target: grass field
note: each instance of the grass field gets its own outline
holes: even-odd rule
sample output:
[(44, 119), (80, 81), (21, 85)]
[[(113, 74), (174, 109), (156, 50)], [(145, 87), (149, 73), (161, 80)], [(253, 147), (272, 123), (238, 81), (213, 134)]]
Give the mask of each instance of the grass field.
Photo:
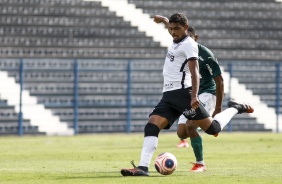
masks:
[(208, 170), (204, 173), (194, 173), (188, 172), (192, 166), (189, 162), (193, 162), (194, 158), (193, 153), (191, 148), (176, 148), (176, 145), (179, 141), (175, 133), (161, 133), (159, 137), (159, 145), (153, 157), (153, 161), (157, 154), (167, 151), (172, 153), (178, 158), (178, 169), (171, 175), (167, 176), (163, 176), (157, 173), (154, 168), (154, 163), (150, 167), (151, 177), (122, 177), (120, 174), (120, 168), (131, 168), (130, 160), (135, 160), (135, 164), (138, 165), (143, 138), (143, 134), (109, 134), (87, 135), (80, 135), (72, 137), (31, 137), (27, 136), (21, 137), (0, 137), (0, 143), (1, 149), (0, 156), (0, 183), (14, 183), (51, 184), (55, 183), (66, 184), (102, 183), (121, 184), (156, 184), (160, 183), (165, 184), (178, 184), (182, 183), (197, 184), (230, 184), (234, 183), (261, 184), (282, 184), (282, 134), (262, 133), (222, 133), (216, 138), (203, 134), (205, 162)]

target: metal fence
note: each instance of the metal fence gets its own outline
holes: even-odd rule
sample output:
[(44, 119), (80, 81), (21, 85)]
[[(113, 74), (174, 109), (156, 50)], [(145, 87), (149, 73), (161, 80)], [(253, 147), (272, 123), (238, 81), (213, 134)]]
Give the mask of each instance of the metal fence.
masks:
[[(134, 104), (132, 101), (132, 85), (134, 81), (132, 79), (132, 73), (140, 71), (149, 71), (161, 73), (162, 69), (162, 66), (158, 64), (154, 67), (150, 67), (150, 64), (142, 67), (138, 68), (143, 61), (133, 60), (122, 60), (123, 64), (123, 67), (119, 67), (109, 66), (103, 68), (99, 67), (94, 68), (80, 67), (83, 60), (75, 59), (70, 61), (71, 63), (71, 67), (62, 68), (48, 68), (51, 70), (55, 70), (68, 71), (73, 73), (73, 100), (71, 104), (69, 104), (73, 109), (73, 126), (75, 134), (79, 133), (78, 132), (78, 127), (79, 123), (78, 116), (78, 111), (82, 104), (81, 105), (79, 101), (80, 97), (79, 85), (80, 81), (79, 77), (80, 73), (87, 72), (114, 72), (121, 71), (126, 72), (126, 83), (127, 89), (125, 94), (126, 96), (126, 132), (131, 132), (131, 125), (132, 119), (131, 114), (132, 107)], [(275, 81), (273, 81), (275, 84), (275, 104), (274, 108), (276, 109), (277, 118), (276, 122), (277, 130), (278, 133), (279, 120), (278, 116), (279, 116), (281, 104), (280, 99), (281, 101), (281, 62), (262, 62), (252, 61), (260, 67), (267, 69), (267, 71), (275, 75)], [(19, 112), (18, 123), (19, 129), (18, 133), (20, 136), (23, 135), (22, 123), (23, 119), (22, 108), (24, 108), (22, 101), (22, 92), (24, 88), (25, 83), (24, 78), (24, 73), (31, 70), (35, 70), (26, 65), (25, 59), (18, 59), (18, 67), (10, 68), (9, 71), (14, 70), (18, 70), (19, 74), (20, 95), (19, 108), (20, 106)], [(236, 69), (236, 66), (244, 67), (249, 70), (252, 68), (249, 68), (251, 62), (225, 61), (221, 61), (221, 64), (224, 66), (225, 70), (229, 72), (231, 78), (234, 77), (234, 73), (239, 71), (241, 69)], [(90, 60), (98, 63), (103, 60)], [(95, 106), (95, 104), (87, 104), (90, 106)], [(230, 130), (232, 130), (232, 126), (229, 126)], [(262, 71), (255, 71), (252, 72), (264, 72)], [(228, 91), (232, 92), (231, 87)], [(5, 70), (5, 68), (0, 68), (1, 70)]]

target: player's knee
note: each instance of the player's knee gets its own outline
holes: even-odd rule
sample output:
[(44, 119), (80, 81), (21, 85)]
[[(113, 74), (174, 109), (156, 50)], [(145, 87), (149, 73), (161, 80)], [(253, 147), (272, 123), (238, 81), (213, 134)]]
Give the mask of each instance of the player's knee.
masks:
[(179, 125), (178, 127), (177, 134), (180, 139), (184, 139), (188, 138), (188, 134), (186, 128), (186, 126), (185, 125), (181, 126)]
[(156, 125), (151, 123), (147, 123), (144, 129), (144, 135), (145, 137), (149, 136), (153, 136), (158, 137), (158, 135), (160, 131), (159, 127)]
[(186, 134), (179, 134), (177, 131), (177, 135), (179, 139), (187, 139), (189, 136)]
[(189, 132), (193, 132), (197, 130), (198, 126), (194, 123), (192, 122), (194, 121), (190, 121), (186, 124), (186, 128), (189, 134)]
[(206, 131), (205, 131), (207, 134), (214, 135), (220, 132), (221, 131), (221, 127), (219, 123), (215, 120), (213, 120), (212, 123)]

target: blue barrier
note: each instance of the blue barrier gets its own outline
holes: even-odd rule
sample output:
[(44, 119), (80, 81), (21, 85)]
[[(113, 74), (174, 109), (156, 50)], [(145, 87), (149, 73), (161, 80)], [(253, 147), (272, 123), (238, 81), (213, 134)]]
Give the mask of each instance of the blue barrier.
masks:
[(77, 60), (74, 60), (73, 64), (74, 66), (74, 71), (73, 69), (74, 73), (74, 103), (73, 101), (74, 105), (73, 104), (74, 111), (74, 115), (73, 122), (74, 134), (76, 135), (78, 132), (78, 103), (79, 93), (78, 89), (79, 91), (79, 87), (78, 70), (78, 64)]
[(131, 76), (132, 70), (132, 64), (130, 60), (128, 61), (127, 74), (127, 106), (126, 104), (127, 108), (127, 113), (126, 128), (126, 132), (129, 133), (131, 132), (131, 107), (132, 109), (131, 104), (132, 106), (131, 101), (131, 91), (132, 85), (131, 87), (132, 82), (131, 78), (133, 77)]
[[(138, 101), (133, 102), (132, 99), (133, 80), (132, 78), (135, 71), (150, 71), (157, 72), (161, 73), (162, 66), (158, 69), (142, 67), (142, 65), (133, 65), (136, 64), (135, 60), (123, 60), (123, 67), (111, 68), (104, 67), (94, 68), (80, 67), (80, 60), (70, 60), (72, 65), (67, 68), (59, 67), (40, 69), (41, 68), (35, 69), (31, 67), (25, 67), (26, 64), (25, 59), (19, 59), (18, 62), (18, 68), (7, 68), (8, 71), (17, 70), (19, 73), (20, 95), (19, 107), (20, 109), (18, 117), (18, 125), (19, 127), (18, 132), (19, 136), (23, 136), (23, 119), (22, 108), (24, 108), (22, 101), (22, 92), (24, 84), (24, 72), (27, 71), (49, 71), (47, 70), (53, 71), (72, 72), (73, 76), (73, 101), (67, 101), (56, 105), (59, 107), (73, 107), (73, 126), (75, 134), (78, 134), (79, 130), (79, 109), (81, 105), (91, 107), (94, 105), (97, 107), (110, 105), (120, 107), (126, 107), (126, 112), (125, 129), (126, 133), (130, 133), (132, 130), (132, 111), (133, 107), (140, 106), (146, 106), (146, 104), (138, 104)], [(79, 84), (80, 82), (80, 73), (87, 72), (121, 72), (121, 71), (126, 73), (126, 78), (125, 82), (127, 86), (126, 91), (123, 95), (126, 96), (126, 104), (121, 104), (117, 102), (116, 104), (93, 104), (92, 101), (85, 101), (79, 102), (80, 98)], [(273, 63), (268, 66), (275, 67), (275, 70), (269, 70), (266, 72), (275, 72), (275, 108), (277, 117), (276, 122), (276, 130), (278, 133), (279, 127), (279, 121), (280, 107), (281, 105), (280, 100), (281, 92), (280, 88), (281, 78), (281, 62), (275, 62), (277, 63), (271, 62)], [(226, 65), (230, 74), (230, 78), (234, 77), (233, 75), (235, 66), (239, 65), (234, 62), (225, 62)], [(229, 94), (225, 95), (230, 97), (232, 92), (231, 85), (229, 85)], [(232, 131), (232, 123), (229, 123), (228, 127), (228, 131)], [(156, 105), (155, 103), (147, 102), (151, 105)], [(248, 68), (249, 64), (245, 66)], [(225, 81), (228, 82), (230, 83), (230, 81)], [(48, 107), (48, 105), (44, 104)]]
[(279, 130), (279, 121), (280, 105), (280, 87), (281, 71), (280, 69), (281, 63), (276, 63), (276, 82), (275, 80), (276, 84), (276, 101), (275, 105), (276, 113), (276, 131), (278, 134)]

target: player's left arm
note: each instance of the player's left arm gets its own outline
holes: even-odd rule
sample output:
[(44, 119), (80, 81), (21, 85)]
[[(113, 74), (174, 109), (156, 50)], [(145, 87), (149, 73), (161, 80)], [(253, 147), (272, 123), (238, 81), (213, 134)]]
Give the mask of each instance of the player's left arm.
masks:
[(197, 109), (199, 107), (200, 103), (199, 98), (198, 100), (198, 95), (200, 80), (199, 69), (198, 60), (196, 58), (192, 58), (188, 60), (188, 66), (191, 74), (192, 82), (192, 87), (191, 102), (191, 106), (193, 109)]
[(192, 87), (191, 102), (191, 106), (194, 110), (198, 108), (200, 106), (200, 102), (198, 96), (199, 89), (200, 83), (199, 65), (198, 60), (199, 51), (198, 49), (198, 45), (195, 41), (191, 39), (191, 40), (182, 46), (186, 49), (184, 49), (184, 53), (186, 56), (187, 61), (188, 59), (188, 66), (191, 76)]

